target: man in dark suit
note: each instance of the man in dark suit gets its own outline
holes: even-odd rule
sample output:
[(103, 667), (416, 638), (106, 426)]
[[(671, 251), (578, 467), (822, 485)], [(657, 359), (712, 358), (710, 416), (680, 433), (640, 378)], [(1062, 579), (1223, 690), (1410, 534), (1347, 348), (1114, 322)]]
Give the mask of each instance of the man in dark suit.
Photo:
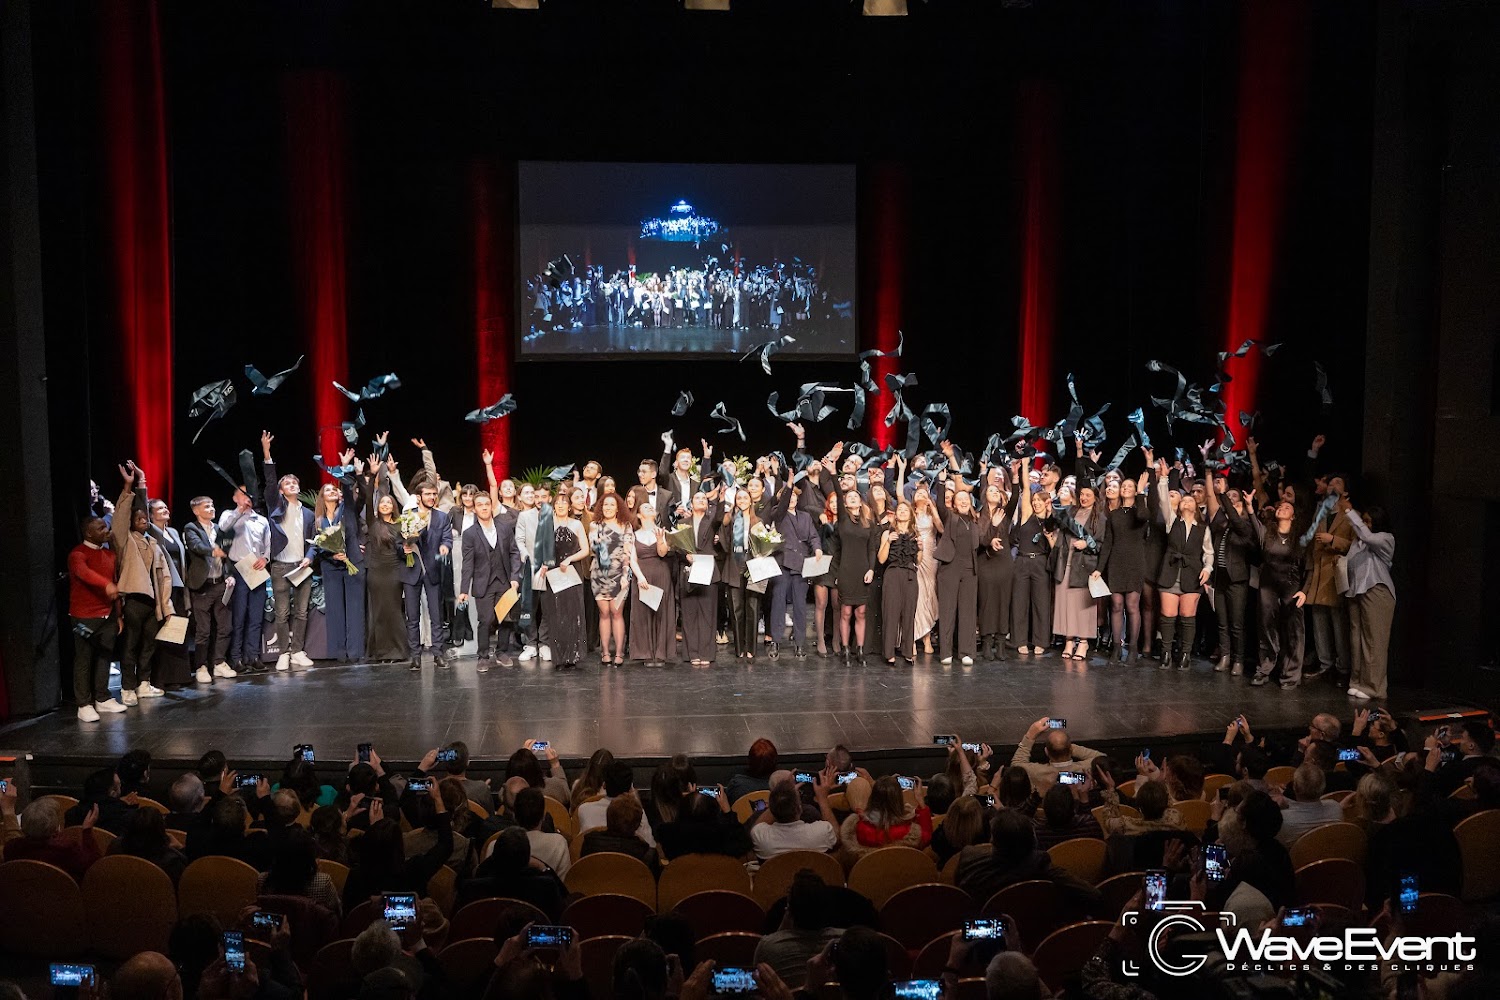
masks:
[(420, 636), (421, 605), (425, 602), (428, 611), (433, 660), (439, 667), (448, 663), (444, 648), (446, 640), (446, 628), (441, 606), (442, 559), (448, 556), (451, 537), (451, 521), (447, 513), (437, 509), (438, 491), (436, 485), (429, 480), (423, 482), (418, 492), (418, 512), (424, 516), (425, 524), (418, 536), (407, 541), (408, 551), (414, 555), (412, 567), (402, 566), (400, 574), (403, 587), (403, 597), (409, 644), (412, 654), (410, 665), (413, 670), (420, 670), (423, 651)]
[(278, 671), (288, 670), (291, 666), (310, 667), (313, 663), (303, 650), (307, 629), (307, 617), (311, 593), (310, 573), (294, 586), (288, 577), (309, 566), (311, 543), (316, 534), (314, 512), (300, 502), (300, 481), (294, 474), (278, 477), (276, 466), (271, 456), (272, 433), (264, 431), (261, 438), (263, 450), (263, 479), (271, 542), (271, 560), (268, 566), (272, 586)]
[[(230, 637), (230, 612), (223, 599), (228, 576), (225, 546), (229, 543), (228, 533), (221, 533), (215, 519), (215, 507), (211, 497), (199, 496), (190, 501), (195, 519), (183, 529), (183, 538), (188, 557), (184, 581), (189, 593), (195, 636), (196, 681), (209, 684), (213, 676), (228, 679), (238, 676), (226, 661)], [(211, 661), (214, 665), (211, 678), (208, 665)]]
[(499, 632), (498, 652), (494, 658), (505, 668), (513, 664), (505, 650), (509, 646), (506, 622), (497, 622), (496, 603), (508, 589), (519, 590), (521, 563), (512, 523), (494, 519), (492, 501), (487, 493), (478, 493), (474, 499), (475, 522), (462, 535), (463, 553), (459, 605), (471, 599), (477, 600), (478, 638), (478, 672), (488, 671), (491, 662), (490, 639), (492, 631)]
[[(659, 467), (658, 485), (667, 495), (657, 498), (658, 522), (662, 527), (669, 527), (687, 515), (691, 508), (692, 500), (698, 489), (699, 483), (691, 474), (692, 452), (687, 448), (680, 448), (673, 454), (671, 432), (664, 432), (663, 437), (664, 450)], [(705, 441), (705, 469), (711, 451)]]

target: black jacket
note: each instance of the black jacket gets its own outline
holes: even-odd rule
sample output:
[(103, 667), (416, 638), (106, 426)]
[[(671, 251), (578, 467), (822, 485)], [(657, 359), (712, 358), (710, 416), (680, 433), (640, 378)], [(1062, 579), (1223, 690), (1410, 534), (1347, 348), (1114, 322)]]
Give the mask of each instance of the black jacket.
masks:
[(478, 521), (462, 533), (463, 559), (460, 592), (476, 598), (498, 599), (514, 582), (519, 585), (521, 573), (521, 561), (515, 538), (513, 523), (497, 519), (493, 522), (496, 535), (494, 547), (490, 545)]

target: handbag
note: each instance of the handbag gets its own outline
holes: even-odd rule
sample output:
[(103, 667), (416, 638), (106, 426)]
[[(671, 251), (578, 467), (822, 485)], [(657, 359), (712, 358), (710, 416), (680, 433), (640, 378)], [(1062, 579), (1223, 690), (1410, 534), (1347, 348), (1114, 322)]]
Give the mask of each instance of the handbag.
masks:
[(1348, 555), (1341, 555), (1336, 558), (1335, 567), (1336, 587), (1339, 595), (1346, 595), (1350, 588), (1348, 565)]

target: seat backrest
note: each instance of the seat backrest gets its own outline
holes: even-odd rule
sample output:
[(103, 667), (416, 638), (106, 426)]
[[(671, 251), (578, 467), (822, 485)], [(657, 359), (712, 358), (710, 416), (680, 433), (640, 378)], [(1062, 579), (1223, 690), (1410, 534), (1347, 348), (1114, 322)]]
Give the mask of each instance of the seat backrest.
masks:
[(582, 849), (585, 838), (590, 833), (595, 831), (605, 829), (602, 827), (593, 827), (581, 830), (571, 836), (570, 841), (570, 860), (575, 863), (582, 857)]
[(457, 890), (457, 873), (448, 865), (444, 863), (430, 879), (427, 888), (427, 897), (433, 900), (445, 916), (452, 916)]
[(670, 912), (681, 900), (694, 893), (710, 889), (722, 889), (750, 896), (752, 892), (750, 877), (739, 860), (722, 855), (706, 854), (687, 854), (673, 860), (663, 871), (657, 885), (657, 912)]
[(748, 821), (754, 813), (754, 802), (769, 802), (769, 791), (761, 790), (748, 793), (735, 800), (731, 807), (736, 817), (742, 824)]
[(629, 896), (638, 900), (655, 912), (657, 901), (657, 884), (649, 868), (637, 858), (620, 853), (602, 852), (581, 857), (570, 866), (564, 881), (570, 892), (588, 895), (607, 893)]
[(1347, 858), (1362, 866), (1366, 861), (1367, 847), (1366, 836), (1362, 828), (1352, 823), (1338, 822), (1315, 828), (1302, 835), (1292, 844), (1290, 852), (1294, 868), (1300, 868), (1315, 861), (1331, 858)]
[(1495, 850), (1500, 841), (1500, 810), (1485, 810), (1474, 814), (1459, 822), (1453, 829), (1459, 845), (1463, 871), (1462, 899), (1466, 902), (1484, 900), (1500, 894), (1500, 854)]
[(567, 908), (560, 919), (563, 925), (573, 927), (580, 940), (593, 937), (619, 935), (634, 937), (640, 935), (648, 918), (654, 914), (654, 908), (631, 896), (612, 893), (579, 896)]
[(1264, 777), (1265, 784), (1285, 786), (1290, 785), (1295, 773), (1295, 768), (1291, 766), (1278, 766), (1268, 769)]
[(256, 905), (258, 875), (253, 867), (238, 859), (220, 856), (204, 856), (190, 863), (181, 876), (178, 885), (178, 910), (180, 917), (212, 913), (223, 927), (235, 926), (244, 907)]
[(960, 929), (964, 921), (977, 915), (979, 906), (966, 892), (953, 886), (940, 883), (927, 883), (906, 888), (894, 893), (880, 909), (881, 928), (910, 950), (919, 949), (941, 934)]
[(761, 935), (757, 933), (739, 932), (724, 932), (708, 936), (698, 941), (695, 948), (695, 954), (698, 961), (713, 960), (719, 968), (731, 967), (753, 968), (755, 964), (753, 958), (755, 950), (761, 939)]
[(751, 897), (735, 892), (723, 890), (708, 890), (692, 894), (680, 900), (672, 911), (687, 920), (692, 927), (697, 940), (722, 932), (735, 931), (759, 934), (763, 932), (766, 915), (761, 906)]
[(143, 796), (137, 795), (136, 802), (138, 807), (149, 808), (158, 812), (164, 816), (170, 814), (170, 810), (163, 804), (153, 799)]
[(1297, 900), (1304, 904), (1326, 903), (1339, 905), (1357, 913), (1363, 905), (1366, 885), (1363, 866), (1346, 858), (1328, 858), (1300, 867), (1295, 874), (1295, 891)]
[(1219, 788), (1228, 786), (1237, 780), (1233, 776), (1222, 774), (1209, 774), (1204, 777), (1202, 796), (1203, 801), (1211, 803), (1217, 799)]
[(328, 859), (318, 859), (317, 866), (319, 871), (327, 874), (341, 897), (343, 893), (350, 871), (349, 867), (342, 863)]
[(365, 900), (356, 905), (353, 909), (346, 911), (342, 920), (340, 933), (342, 937), (349, 938), (357, 937), (361, 933), (381, 915), (373, 901)]
[(519, 906), (531, 911), (530, 920), (541, 925), (551, 923), (544, 913), (530, 903), (507, 897), (490, 897), (476, 900), (465, 905), (452, 917), (449, 933), (449, 940), (462, 940), (467, 938), (493, 936), (501, 913), (507, 909)]
[(581, 966), (591, 1000), (613, 1000), (613, 960), (620, 947), (629, 941), (630, 937), (610, 935), (585, 939), (579, 942)]
[(1174, 805), (1182, 819), (1182, 824), (1184, 828), (1198, 835), (1202, 835), (1211, 817), (1211, 803), (1201, 799), (1178, 802)]
[(492, 937), (478, 937), (449, 942), (437, 956), (439, 964), (443, 970), (450, 995), (458, 997), (473, 997), (481, 994), (494, 971), (494, 961), (498, 951)]
[(81, 890), (71, 876), (60, 868), (40, 861), (17, 860), (0, 863), (0, 942), (5, 954), (42, 959), (71, 958), (84, 952), (88, 942)]
[[(358, 992), (358, 981), (353, 968), (351, 959), (354, 937), (348, 936), (325, 945), (318, 951), (307, 973), (308, 1000), (332, 1000), (336, 997), (344, 997)], [(361, 906), (371, 905), (367, 902)]]
[(938, 873), (933, 861), (920, 851), (909, 847), (885, 847), (870, 852), (859, 859), (851, 870), (848, 879), (848, 887), (870, 899), (878, 910), (895, 893), (910, 886), (938, 881)]
[(996, 892), (982, 905), (981, 914), (986, 917), (1011, 916), (1019, 933), (1027, 947), (1035, 947), (1044, 937), (1064, 924), (1064, 901), (1055, 884), (1048, 880), (1029, 880), (1010, 885)]
[(1105, 879), (1097, 884), (1102, 898), (1094, 912), (1099, 919), (1116, 920), (1126, 904), (1137, 892), (1142, 890), (1146, 873), (1142, 870), (1119, 874)]
[(844, 871), (842, 865), (830, 854), (800, 850), (777, 855), (763, 863), (753, 879), (753, 896), (763, 908), (769, 910), (773, 904), (787, 894), (797, 873), (803, 869), (811, 869), (825, 884), (836, 887), (842, 887), (844, 883)]
[(1094, 884), (1099, 880), (1104, 870), (1107, 847), (1104, 841), (1098, 838), (1074, 838), (1056, 844), (1047, 851), (1054, 864), (1087, 883)]
[(1043, 939), (1032, 954), (1032, 960), (1042, 981), (1055, 995), (1062, 990), (1069, 974), (1076, 974), (1098, 949), (1113, 927), (1113, 921), (1083, 921), (1059, 929)]
[(98, 860), (87, 869), (81, 888), (90, 949), (107, 957), (122, 960), (144, 951), (167, 952), (171, 929), (176, 924), (178, 910), (175, 887), (164, 871), (145, 859), (127, 855), (109, 855)]
[(566, 806), (547, 795), (543, 800), (546, 812), (552, 819), (556, 832), (567, 838), (571, 839), (577, 831), (574, 817), (570, 815)]
[(288, 919), (291, 932), (291, 953), (298, 966), (305, 969), (323, 947), (340, 937), (340, 921), (338, 915), (323, 905), (307, 897), (277, 894), (266, 894), (258, 897), (257, 904), (261, 909), (284, 914)]

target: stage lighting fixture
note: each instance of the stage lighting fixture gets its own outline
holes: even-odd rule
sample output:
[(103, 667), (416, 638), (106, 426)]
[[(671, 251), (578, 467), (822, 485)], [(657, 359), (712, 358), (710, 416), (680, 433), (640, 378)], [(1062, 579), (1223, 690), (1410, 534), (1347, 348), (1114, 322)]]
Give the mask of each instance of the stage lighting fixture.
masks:
[(868, 16), (908, 16), (908, 5), (907, 0), (863, 0), (863, 15)]
[(684, 9), (689, 10), (712, 11), (730, 11), (730, 0), (684, 0)]

